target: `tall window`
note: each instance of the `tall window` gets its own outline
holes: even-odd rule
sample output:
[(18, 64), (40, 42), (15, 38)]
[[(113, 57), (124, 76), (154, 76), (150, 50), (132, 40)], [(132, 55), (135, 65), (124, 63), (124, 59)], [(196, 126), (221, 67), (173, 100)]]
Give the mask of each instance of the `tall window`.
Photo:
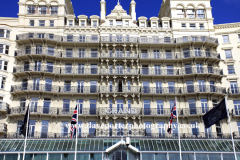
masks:
[(25, 111), (26, 102), (26, 98), (21, 98), (20, 101), (20, 106), (21, 110)]
[(225, 50), (225, 53), (226, 59), (232, 59), (233, 57), (232, 58), (232, 54), (231, 50)]
[(96, 122), (94, 121), (90, 121), (89, 124), (90, 128), (89, 126), (89, 135), (91, 136), (95, 136), (96, 132), (95, 134), (96, 130)]
[(157, 102), (157, 114), (159, 115), (163, 115), (164, 114), (163, 107), (163, 102), (164, 101), (160, 100), (155, 101)]
[(45, 79), (45, 91), (50, 92), (52, 91), (52, 79)]
[(70, 103), (70, 99), (63, 99), (63, 107), (62, 114), (66, 114), (69, 113)]
[(97, 81), (90, 81), (90, 93), (97, 93)]
[(193, 10), (187, 10), (187, 18), (195, 18), (195, 11)]
[(145, 115), (151, 115), (150, 102), (150, 100), (143, 100), (144, 116)]
[(234, 107), (235, 113), (235, 115), (240, 115), (240, 100), (233, 100)]
[(155, 75), (161, 75), (161, 65), (155, 65)]
[(35, 6), (31, 5), (28, 5), (28, 6), (27, 10), (28, 14), (35, 14)]
[(38, 103), (38, 98), (33, 97), (31, 98), (30, 111), (32, 113), (37, 113)]
[(117, 110), (120, 111), (118, 110), (123, 110), (123, 100), (119, 99), (121, 100), (117, 100)]
[(39, 14), (47, 14), (47, 8), (48, 10), (47, 6), (39, 6), (38, 11), (39, 9)]
[(43, 113), (45, 114), (49, 114), (50, 112), (51, 99), (46, 99), (45, 97), (43, 107)]
[(217, 122), (216, 125), (217, 136), (220, 137), (222, 137), (222, 133), (221, 124), (220, 122)]
[(162, 93), (162, 82), (161, 81), (157, 81), (155, 82), (156, 86), (156, 93)]
[(184, 18), (185, 16), (184, 10), (182, 9), (178, 9), (177, 12), (177, 17), (180, 18)]
[(51, 6), (51, 15), (57, 15), (58, 13), (58, 6)]
[(48, 129), (49, 121), (45, 120), (42, 120), (41, 133), (41, 138), (47, 138), (48, 136)]
[(91, 49), (91, 57), (94, 58), (98, 57), (98, 50), (96, 49)]
[(238, 135), (240, 135), (239, 132), (240, 134), (240, 122), (238, 121), (237, 123), (238, 133), (239, 131)]
[(29, 135), (30, 137), (34, 137), (35, 127), (36, 120), (30, 120), (29, 123)]
[(173, 70), (173, 66), (169, 65), (167, 67), (167, 75), (173, 75), (174, 74)]
[(85, 49), (79, 49), (79, 57), (85, 57)]
[(178, 137), (178, 126), (177, 122), (172, 122), (172, 136), (174, 137)]
[(205, 81), (203, 80), (198, 80), (199, 87), (199, 91), (202, 92), (206, 92), (206, 90)]
[(197, 10), (197, 17), (200, 18), (205, 18), (205, 14), (204, 10)]
[(83, 99), (78, 99), (76, 102), (76, 103), (78, 106), (78, 114), (81, 114), (79, 115), (83, 114)]
[(64, 84), (64, 92), (71, 92), (71, 81), (65, 81)]
[(73, 57), (73, 50), (71, 49), (66, 49), (66, 57)]
[(203, 114), (208, 112), (208, 106), (207, 99), (201, 99), (201, 103), (202, 111)]
[(112, 99), (109, 99), (109, 108), (112, 109), (113, 104), (112, 103)]
[(145, 81), (141, 82), (143, 83), (143, 93), (150, 93), (149, 82), (150, 81)]
[(223, 35), (223, 43), (229, 43), (229, 36), (227, 35)]
[(232, 95), (233, 94), (237, 94), (238, 92), (238, 88), (237, 81), (233, 81), (231, 82), (230, 83), (230, 87)]
[(78, 83), (78, 93), (83, 93), (84, 91), (84, 81), (80, 81), (76, 82)]
[(196, 110), (196, 104), (195, 99), (190, 99), (189, 101), (188, 99), (189, 107), (190, 115), (196, 114), (197, 113)]
[(50, 20), (50, 26), (53, 27), (54, 27), (54, 21), (52, 20)]
[(151, 132), (151, 122), (144, 122), (145, 132), (145, 136), (151, 136), (152, 135)]
[(49, 73), (53, 72), (53, 62), (47, 62), (47, 67), (46, 65), (47, 72), (51, 72)]
[(131, 108), (132, 101), (130, 100), (128, 100), (128, 109), (132, 109)]
[(54, 54), (54, 47), (52, 47), (48, 46), (48, 50), (47, 54), (51, 56), (55, 55)]
[(193, 81), (186, 81), (187, 89), (187, 93), (193, 93), (194, 92), (194, 88)]
[(169, 93), (175, 93), (175, 82), (168, 82)]
[(65, 66), (65, 74), (71, 74), (72, 72), (72, 64), (70, 63), (66, 63)]
[(228, 65), (228, 74), (235, 74), (235, 72), (234, 65)]
[(197, 57), (201, 57), (201, 49), (199, 48), (194, 48), (195, 56)]
[(17, 123), (17, 133), (18, 135), (22, 135), (20, 131), (20, 129), (23, 123), (23, 120), (18, 120)]
[(198, 122), (196, 121), (192, 121), (191, 124), (192, 131), (192, 135), (197, 136), (198, 136), (199, 132), (197, 126), (198, 126)]
[(165, 130), (164, 126), (165, 122), (158, 122), (158, 126), (159, 138), (164, 138), (165, 136)]
[(196, 64), (197, 69), (197, 73), (203, 73), (203, 64), (199, 63)]
[(90, 115), (96, 115), (97, 101), (98, 100), (91, 99), (90, 102)]
[(79, 38), (79, 42), (85, 42), (86, 40), (86, 36), (84, 35), (80, 35)]
[(62, 122), (61, 129), (61, 137), (67, 137), (68, 135), (68, 123), (70, 122)]

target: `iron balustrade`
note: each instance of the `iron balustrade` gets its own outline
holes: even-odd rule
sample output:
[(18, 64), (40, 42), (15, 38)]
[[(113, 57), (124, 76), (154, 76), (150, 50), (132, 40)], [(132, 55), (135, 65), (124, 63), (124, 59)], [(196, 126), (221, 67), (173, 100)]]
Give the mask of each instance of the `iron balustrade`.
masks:
[(175, 69), (159, 68), (141, 68), (141, 70), (140, 74), (143, 75), (163, 75), (163, 76), (167, 75), (171, 75), (173, 76), (178, 75), (182, 75), (181, 69)]
[(115, 43), (113, 42), (122, 43), (137, 43), (138, 41), (138, 37), (133, 37), (129, 36), (131, 37), (125, 36), (118, 36), (120, 37), (114, 36), (101, 36), (101, 42), (111, 42)]
[(176, 43), (176, 39), (175, 38), (171, 38), (167, 37), (163, 38), (147, 37), (139, 37), (139, 38), (138, 40), (140, 44), (167, 44), (165, 43), (170, 44), (174, 44)]
[(223, 75), (223, 70), (221, 69), (210, 67), (189, 67), (182, 69), (182, 72), (180, 72), (184, 75), (191, 74), (210, 74)]
[(141, 87), (139, 86), (124, 86), (120, 87), (116, 86), (100, 86), (100, 93), (140, 93), (141, 91)]
[(84, 38), (79, 36), (61, 36), (61, 42), (68, 42), (83, 43), (99, 43), (99, 37), (97, 36), (85, 36)]
[(176, 38), (176, 43), (180, 43), (193, 42), (206, 42), (211, 43), (218, 44), (218, 39), (216, 38), (204, 36), (189, 36), (185, 37), (182, 37)]
[(100, 70), (100, 74), (113, 75), (138, 75), (139, 73), (139, 69), (124, 69), (118, 68), (120, 69), (102, 69)]
[(240, 88), (238, 87), (231, 87), (229, 88), (228, 89), (228, 93), (233, 94), (233, 95), (236, 94), (240, 94)]
[(20, 40), (35, 39), (44, 39), (56, 41), (61, 41), (61, 36), (53, 34), (43, 33), (23, 33), (25, 34), (20, 34), (16, 36), (16, 40)]
[(66, 51), (59, 51), (58, 53), (58, 57), (63, 58), (98, 58), (99, 56), (98, 52), (93, 52), (89, 51), (91, 52), (87, 51), (81, 52), (73, 50), (72, 51), (68, 51), (64, 50)]
[(132, 58), (137, 59), (138, 58), (138, 54), (130, 53), (124, 53), (124, 52), (120, 54), (114, 53), (101, 53), (100, 56), (102, 58)]
[(193, 93), (214, 93), (223, 94), (227, 94), (226, 88), (222, 87), (220, 87), (212, 85), (190, 85), (186, 87), (183, 87), (182, 93), (184, 94)]
[(29, 54), (34, 55), (39, 55), (52, 56), (59, 57), (58, 54), (59, 53), (55, 50), (49, 49), (44, 49), (38, 50), (31, 48), (29, 49), (22, 49), (16, 50), (16, 55), (14, 56), (18, 56), (31, 55)]

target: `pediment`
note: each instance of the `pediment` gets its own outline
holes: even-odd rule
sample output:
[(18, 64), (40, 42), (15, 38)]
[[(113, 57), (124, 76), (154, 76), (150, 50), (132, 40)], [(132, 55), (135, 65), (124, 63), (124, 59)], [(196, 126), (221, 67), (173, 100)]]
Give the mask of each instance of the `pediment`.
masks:
[(126, 10), (124, 10), (122, 6), (120, 4), (119, 2), (107, 17), (107, 18), (111, 18), (109, 17), (118, 19), (127, 18), (131, 18), (131, 16), (127, 14)]

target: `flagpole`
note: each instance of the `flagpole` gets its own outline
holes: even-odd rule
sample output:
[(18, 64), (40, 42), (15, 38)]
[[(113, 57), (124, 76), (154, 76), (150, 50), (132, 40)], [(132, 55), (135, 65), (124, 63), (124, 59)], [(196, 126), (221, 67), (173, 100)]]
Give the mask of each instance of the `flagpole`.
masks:
[(25, 160), (26, 144), (27, 138), (28, 128), (28, 124), (30, 112), (29, 109), (29, 104), (28, 106), (28, 110), (27, 108), (28, 112), (27, 125), (26, 129), (27, 127), (25, 135), (25, 140), (24, 149), (23, 160)]
[(227, 96), (225, 96), (225, 104), (227, 112), (228, 118), (228, 122), (230, 127), (230, 131), (232, 142), (234, 154), (235, 160), (237, 160), (237, 158), (236, 154), (234, 141), (232, 133), (231, 123), (229, 113), (227, 102)]
[(77, 144), (78, 130), (78, 116), (79, 102), (77, 105), (77, 121), (76, 125), (77, 123), (76, 132), (76, 136), (75, 149), (75, 160), (77, 160)]
[(176, 107), (177, 119), (178, 131), (178, 135), (179, 145), (180, 159), (181, 160), (182, 160), (181, 153), (181, 145), (180, 138), (179, 125), (178, 116), (179, 118), (178, 111), (177, 103), (177, 99), (175, 96), (175, 101), (176, 105), (175, 103)]

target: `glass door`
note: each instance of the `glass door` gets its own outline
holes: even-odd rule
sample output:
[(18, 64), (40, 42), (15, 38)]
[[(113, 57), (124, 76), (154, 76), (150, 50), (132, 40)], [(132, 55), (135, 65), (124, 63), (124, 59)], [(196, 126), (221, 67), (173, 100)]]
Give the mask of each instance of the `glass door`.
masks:
[(159, 138), (164, 138), (165, 136), (165, 131), (164, 124), (166, 123), (162, 122), (158, 122), (158, 128), (159, 134)]
[(50, 109), (51, 101), (50, 99), (44, 99), (43, 113), (45, 114), (49, 114), (50, 113)]
[(34, 137), (35, 130), (35, 126), (36, 120), (30, 120), (29, 123), (29, 137)]
[(123, 110), (123, 100), (117, 100), (117, 110), (119, 113), (119, 110)]
[(48, 136), (48, 129), (49, 121), (45, 120), (42, 120), (41, 133), (41, 138), (47, 138)]
[(186, 81), (187, 89), (187, 93), (193, 93), (194, 92), (194, 88), (193, 81)]
[(162, 82), (161, 81), (157, 81), (156, 83), (155, 81), (156, 87), (156, 93), (162, 93)]
[(159, 115), (163, 115), (164, 114), (163, 107), (163, 101), (161, 100), (157, 100), (157, 114)]
[(33, 81), (33, 91), (39, 91), (40, 79), (41, 78), (34, 78)]
[(202, 115), (203, 114), (204, 114), (208, 112), (208, 106), (207, 99), (201, 99)]
[(234, 94), (238, 93), (237, 84), (237, 82), (230, 82), (231, 92), (233, 94)]
[(78, 110), (78, 114), (81, 115), (83, 114), (83, 99), (79, 99), (78, 101), (77, 99)]
[(50, 92), (52, 91), (52, 79), (45, 79), (45, 91)]
[(196, 63), (197, 69), (197, 73), (203, 73), (203, 65), (199, 63), (197, 65)]
[(35, 61), (34, 70), (35, 71), (41, 71), (41, 61)]
[(116, 66), (117, 70), (117, 74), (123, 74), (123, 68), (122, 64), (117, 64)]
[(150, 100), (143, 100), (144, 116), (145, 115), (151, 115), (150, 102)]
[(150, 81), (145, 81), (141, 82), (143, 83), (143, 93), (150, 93), (149, 82)]
[(38, 102), (38, 98), (31, 98), (30, 109), (30, 113), (37, 113)]
[(78, 74), (84, 74), (84, 66), (86, 65), (82, 64), (78, 64)]
[(205, 83), (205, 81), (204, 80), (200, 80), (198, 81), (199, 85), (199, 92), (206, 92)]
[(155, 75), (161, 75), (161, 65), (155, 65)]
[(78, 93), (83, 93), (84, 89), (84, 81), (80, 81), (76, 82), (78, 83)]
[(122, 122), (117, 122), (117, 136), (123, 136), (124, 134), (124, 129), (123, 126), (124, 128), (124, 123)]
[(151, 122), (144, 122), (145, 128), (145, 136), (146, 136), (149, 137), (147, 136), (151, 137)]
[(195, 99), (190, 99), (189, 101), (188, 99), (189, 107), (190, 115), (192, 115), (197, 114), (196, 109), (196, 104)]

